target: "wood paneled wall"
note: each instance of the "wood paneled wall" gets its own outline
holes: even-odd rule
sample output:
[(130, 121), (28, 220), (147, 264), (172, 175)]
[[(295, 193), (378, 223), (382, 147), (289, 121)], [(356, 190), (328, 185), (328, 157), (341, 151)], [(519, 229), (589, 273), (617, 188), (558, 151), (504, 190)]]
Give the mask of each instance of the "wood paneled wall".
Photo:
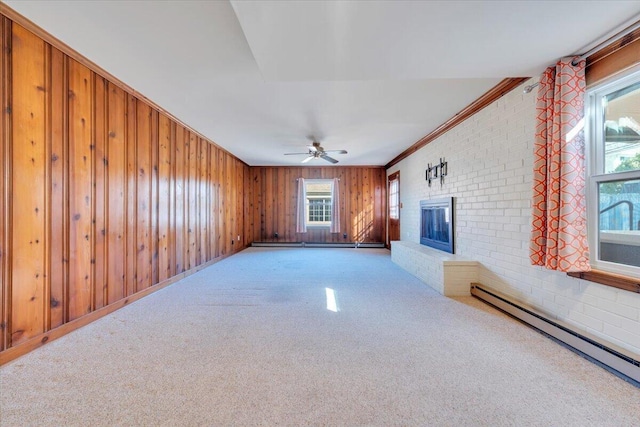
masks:
[(251, 191), (249, 167), (228, 153), (70, 57), (19, 25), (0, 15), (2, 52), (0, 59), (2, 111), (0, 133), (0, 352), (38, 341), (46, 341), (48, 332), (109, 306), (125, 303), (134, 296), (183, 273), (240, 250), (252, 241), (250, 214)]
[[(382, 167), (255, 167), (251, 168), (252, 191), (253, 242), (319, 242), (323, 243), (350, 242), (367, 242), (384, 243), (386, 234), (386, 170)], [(309, 229), (307, 233), (296, 233), (297, 179), (301, 177), (307, 179), (321, 179), (340, 178), (340, 191), (341, 233), (330, 233), (328, 229)]]

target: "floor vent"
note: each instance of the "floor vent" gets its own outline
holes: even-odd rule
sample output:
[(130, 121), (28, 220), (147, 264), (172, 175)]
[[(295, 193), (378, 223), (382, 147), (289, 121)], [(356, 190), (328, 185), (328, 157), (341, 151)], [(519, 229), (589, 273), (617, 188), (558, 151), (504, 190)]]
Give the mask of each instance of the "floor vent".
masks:
[(610, 344), (599, 342), (596, 337), (591, 337), (585, 333), (576, 331), (559, 321), (550, 319), (545, 315), (512, 300), (508, 297), (477, 283), (471, 283), (471, 294), (475, 296), (531, 326), (583, 356), (640, 388), (640, 357)]
[(369, 243), (347, 242), (343, 243), (323, 242), (253, 242), (251, 246), (256, 247), (294, 247), (317, 248), (383, 248), (385, 247), (384, 243)]

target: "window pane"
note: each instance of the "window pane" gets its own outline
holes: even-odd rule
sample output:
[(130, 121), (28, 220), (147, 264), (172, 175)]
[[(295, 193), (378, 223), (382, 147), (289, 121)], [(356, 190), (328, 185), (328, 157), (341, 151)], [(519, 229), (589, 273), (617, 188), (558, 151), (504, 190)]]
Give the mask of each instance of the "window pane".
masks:
[(604, 113), (605, 173), (610, 173), (634, 170), (640, 170), (640, 81), (607, 95), (603, 98)]
[(308, 222), (312, 225), (314, 225), (310, 223), (327, 222), (331, 222), (331, 198), (308, 198)]
[(332, 192), (333, 180), (321, 179), (310, 179), (305, 181), (305, 187), (307, 196), (306, 205), (307, 225), (314, 226), (328, 227), (331, 223)]
[(640, 179), (630, 179), (603, 183), (599, 183), (599, 228), (598, 239), (600, 260), (636, 266), (640, 266)]
[(391, 219), (399, 219), (399, 191), (398, 180), (390, 181), (389, 188), (389, 214)]

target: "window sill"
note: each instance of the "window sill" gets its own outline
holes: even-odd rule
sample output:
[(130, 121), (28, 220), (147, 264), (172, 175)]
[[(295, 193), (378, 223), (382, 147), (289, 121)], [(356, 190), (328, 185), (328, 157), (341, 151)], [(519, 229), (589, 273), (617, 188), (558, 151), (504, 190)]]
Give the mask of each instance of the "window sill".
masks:
[(640, 279), (628, 276), (621, 275), (603, 271), (601, 270), (593, 270), (589, 272), (566, 273), (569, 276), (582, 279), (625, 290), (636, 293), (640, 293)]

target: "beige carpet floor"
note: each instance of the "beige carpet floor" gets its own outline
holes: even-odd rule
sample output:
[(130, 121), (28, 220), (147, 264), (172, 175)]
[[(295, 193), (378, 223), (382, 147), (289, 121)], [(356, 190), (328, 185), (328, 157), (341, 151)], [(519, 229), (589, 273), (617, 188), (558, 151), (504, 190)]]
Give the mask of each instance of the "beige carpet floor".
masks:
[[(640, 390), (474, 298), (444, 298), (393, 264), (386, 249), (284, 249), (250, 248), (16, 360), (0, 368), (0, 426), (252, 426), (359, 426), (640, 426)], [(334, 291), (338, 312), (327, 310), (327, 287)]]

